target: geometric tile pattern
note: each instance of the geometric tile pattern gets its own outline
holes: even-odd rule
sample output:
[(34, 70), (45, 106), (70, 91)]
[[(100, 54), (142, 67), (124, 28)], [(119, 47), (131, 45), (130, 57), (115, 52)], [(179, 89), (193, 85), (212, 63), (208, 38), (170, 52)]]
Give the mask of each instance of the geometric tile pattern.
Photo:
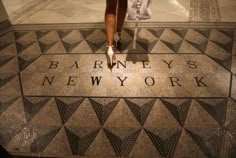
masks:
[[(25, 96), (22, 92), (21, 79), (19, 73), (41, 56), (49, 54), (96, 53), (104, 53), (106, 44), (106, 38), (104, 29), (85, 28), (81, 29), (24, 31), (11, 31), (0, 35), (0, 145), (13, 155), (17, 156), (50, 157), (69, 157), (74, 156), (97, 157), (210, 157), (222, 157), (232, 158), (236, 156), (236, 75), (235, 71), (236, 63), (236, 36), (236, 31), (232, 29), (222, 29), (164, 28), (145, 28), (139, 29), (137, 41), (137, 51), (142, 55), (149, 53), (157, 54), (161, 53), (181, 53), (198, 55), (204, 54), (226, 69), (231, 73), (231, 87), (229, 97), (219, 98), (167, 98), (159, 97), (147, 98), (109, 97), (104, 96), (100, 97), (90, 96), (86, 97), (44, 96)], [(132, 45), (133, 29), (126, 28), (122, 33), (122, 48), (116, 53), (128, 53), (128, 58), (132, 56)]]
[[(87, 156), (137, 156), (136, 149), (143, 147), (143, 151), (147, 157), (179, 157), (183, 156), (190, 157), (196, 157), (200, 156), (207, 157), (234, 157), (236, 144), (235, 130), (236, 126), (236, 102), (230, 98), (214, 99), (189, 99), (185, 100), (181, 99), (135, 98), (98, 98), (60, 97), (54, 98), (48, 97), (44, 98), (32, 97), (21, 97), (10, 101), (2, 102), (1, 105), (8, 105), (0, 115), (0, 144), (11, 153), (16, 153), (35, 154), (57, 156), (68, 156), (72, 155)], [(65, 113), (60, 113), (60, 107), (63, 102), (65, 106), (73, 106), (67, 110), (67, 120), (65, 120)], [(30, 101), (31, 106), (37, 106), (36, 110), (29, 110), (27, 107)], [(191, 152), (182, 153), (178, 151), (188, 148), (189, 145)], [(98, 106), (105, 106), (102, 113), (98, 112)], [(26, 119), (28, 115), (32, 116), (31, 120)], [(19, 121), (13, 117), (17, 117), (23, 121)], [(102, 122), (98, 121), (102, 118), (106, 118)], [(48, 114), (53, 112), (53, 116)], [(25, 100), (24, 104), (21, 100)], [(104, 112), (109, 109), (109, 112)]]
[[(3, 66), (13, 60), (16, 54), (19, 62), (19, 68), (21, 71), (41, 55), (44, 54), (78, 53), (104, 53), (106, 44), (106, 37), (104, 29), (97, 28), (97, 29), (92, 28), (90, 29), (64, 30), (50, 31), (24, 31), (10, 32), (0, 35), (0, 40), (1, 41), (0, 47), (1, 57), (5, 57), (0, 60), (0, 66)], [(235, 52), (234, 29), (197, 29), (175, 28), (143, 28), (139, 29), (137, 41), (137, 52), (142, 53), (201, 53), (205, 54), (230, 71), (232, 63), (232, 54)], [(126, 28), (122, 33), (122, 45), (120, 53), (130, 53), (132, 46), (133, 29)]]

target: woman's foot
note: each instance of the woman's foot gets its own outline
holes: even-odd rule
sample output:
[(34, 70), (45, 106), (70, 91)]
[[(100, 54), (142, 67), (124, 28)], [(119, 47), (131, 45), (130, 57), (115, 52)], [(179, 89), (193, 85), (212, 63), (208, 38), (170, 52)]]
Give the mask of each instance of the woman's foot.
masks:
[(116, 48), (120, 51), (121, 51), (121, 32), (116, 32), (114, 38)]
[(108, 59), (108, 66), (113, 67), (116, 63), (116, 59), (115, 54), (113, 48), (113, 46), (107, 46), (107, 52), (106, 52)]

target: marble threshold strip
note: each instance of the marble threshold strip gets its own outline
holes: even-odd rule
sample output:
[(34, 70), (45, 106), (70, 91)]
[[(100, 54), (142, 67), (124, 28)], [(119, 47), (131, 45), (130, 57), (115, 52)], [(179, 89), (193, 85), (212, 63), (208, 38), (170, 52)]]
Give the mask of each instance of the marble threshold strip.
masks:
[(23, 22), (23, 21), (37, 12), (41, 9), (45, 7), (51, 3), (55, 1), (56, 0), (33, 0), (31, 1), (27, 4), (21, 8), (13, 12), (9, 15), (11, 21), (14, 21), (14, 23), (19, 23)]
[[(208, 29), (215, 29), (213, 28), (220, 29), (236, 29), (236, 22), (221, 22), (223, 23), (215, 22), (166, 22), (140, 22), (139, 24), (139, 28), (189, 28)], [(30, 30), (51, 30), (66, 29), (64, 30), (70, 29), (91, 28), (104, 28), (104, 22), (99, 22), (97, 23), (63, 23), (43, 24), (21, 24), (11, 25), (13, 26), (7, 29), (10, 30), (19, 31)], [(133, 28), (135, 27), (135, 23), (133, 22), (127, 22), (124, 24), (124, 28)]]

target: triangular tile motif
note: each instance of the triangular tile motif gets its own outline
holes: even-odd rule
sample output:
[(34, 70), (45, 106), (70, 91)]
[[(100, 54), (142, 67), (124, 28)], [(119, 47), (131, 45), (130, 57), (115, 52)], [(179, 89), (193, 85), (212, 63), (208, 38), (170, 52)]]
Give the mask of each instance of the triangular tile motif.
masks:
[(65, 42), (70, 44), (74, 43), (78, 43), (82, 41), (83, 39), (84, 41), (84, 38), (81, 33), (77, 30), (72, 30), (68, 31), (58, 31), (59, 36), (61, 40)]
[(100, 49), (106, 42), (106, 37), (105, 32), (101, 29), (95, 29), (94, 31), (85, 37), (86, 40), (90, 47), (93, 51), (94, 53)]
[(166, 99), (162, 100), (163, 103), (176, 119), (183, 127), (184, 125), (184, 123), (187, 116), (187, 114), (189, 110), (189, 108), (191, 104), (191, 100), (181, 99)]
[(220, 126), (216, 120), (210, 115), (209, 114), (196, 100), (192, 100), (191, 105), (189, 109), (189, 111), (186, 118), (184, 126), (186, 129), (191, 128), (220, 128)]
[(213, 57), (210, 56), (211, 60), (212, 59), (217, 63), (226, 69), (230, 71), (231, 70), (232, 60), (232, 56), (230, 56), (227, 58), (222, 60), (217, 58)]
[(94, 29), (79, 29), (79, 30), (81, 34), (84, 38), (84, 39), (88, 36), (93, 32), (94, 32)]
[(72, 32), (72, 30), (67, 30), (63, 31), (64, 30), (61, 31), (57, 31), (58, 35), (59, 35), (60, 39), (62, 39)]
[(236, 126), (236, 102), (231, 99), (228, 99), (227, 110), (226, 114), (225, 125), (226, 129), (230, 131), (234, 131)]
[(100, 129), (98, 128), (85, 128), (79, 129), (75, 127), (66, 127), (65, 129), (71, 149), (73, 155), (77, 155), (84, 156), (91, 143), (92, 143), (99, 132)]
[(95, 53), (106, 43), (102, 41), (103, 42), (99, 42), (95, 43), (88, 40), (85, 41), (88, 43), (88, 44), (90, 48), (93, 52), (94, 53)]
[(87, 54), (91, 53), (89, 54), (93, 53), (93, 52), (86, 40), (84, 40), (82, 41), (71, 50), (70, 53), (89, 53)]
[(98, 118), (89, 100), (89, 99), (86, 98), (79, 106), (71, 116), (65, 124), (66, 127), (70, 127), (72, 126), (84, 128), (85, 127), (89, 127), (100, 128), (101, 126)]
[(188, 30), (186, 29), (170, 29), (182, 38), (184, 39), (186, 34)]
[(156, 101), (151, 110), (145, 122), (144, 127), (145, 128), (181, 128), (181, 126), (175, 118), (171, 113), (160, 100), (156, 100)]
[(223, 134), (221, 130), (216, 128), (215, 129), (209, 128), (194, 128), (190, 129), (186, 129), (186, 130), (190, 136), (191, 136), (194, 141), (200, 148), (205, 154), (208, 157), (218, 157), (220, 153), (221, 143), (222, 145)]
[(234, 158), (236, 154), (236, 136), (234, 132), (234, 136), (232, 133), (228, 132), (227, 132), (224, 139), (224, 144), (221, 146), (223, 146), (219, 157), (232, 158)]
[(49, 44), (46, 44), (39, 41), (39, 45), (41, 49), (42, 52), (45, 53), (51, 48), (59, 42), (56, 41)]
[(0, 88), (2, 88), (4, 86), (14, 78), (18, 75), (6, 75), (8, 76), (4, 75), (4, 76), (0, 76)]
[(23, 70), (35, 60), (41, 55), (41, 53), (38, 43), (34, 43), (27, 48), (22, 51), (18, 56), (19, 67), (21, 71)]
[(16, 44), (12, 42), (7, 43), (1, 42), (0, 43), (0, 57), (9, 56), (16, 56), (17, 54)]
[[(183, 38), (176, 33), (176, 30), (174, 31), (170, 29), (165, 29), (165, 30), (162, 34), (160, 38), (161, 41), (169, 48), (176, 53), (177, 53), (182, 43), (183, 39)], [(181, 34), (180, 31), (179, 34)]]
[(202, 53), (205, 53), (207, 47), (208, 41), (204, 41), (201, 43), (197, 43), (190, 41), (186, 40), (189, 44), (198, 50)]
[(20, 85), (19, 77), (18, 75), (6, 74), (0, 74), (0, 96), (21, 96), (21, 92)]
[(1, 42), (0, 45), (0, 52), (1, 52), (5, 49), (12, 45), (14, 43), (12, 42)]
[(179, 139), (178, 146), (177, 144), (176, 150), (174, 156), (175, 157), (179, 158), (183, 157), (200, 158), (207, 158), (207, 157), (198, 146), (193, 140), (187, 132), (183, 129), (181, 135)]
[(191, 43), (186, 40), (184, 40), (179, 50), (179, 53), (197, 53), (201, 54), (202, 52), (197, 48), (195, 47), (198, 47), (197, 44), (194, 43), (195, 46), (194, 46), (191, 44), (189, 44)]
[(154, 34), (147, 29), (143, 28), (138, 32), (138, 35), (137, 40), (140, 41), (144, 41), (142, 42), (147, 43), (147, 45), (150, 43), (154, 42), (152, 41), (157, 41), (158, 39)]
[(104, 130), (117, 156), (129, 156), (130, 151), (131, 151), (134, 144), (135, 144), (136, 140), (138, 137), (141, 131), (141, 129), (131, 129), (133, 128), (128, 129), (110, 128), (105, 128)]
[(10, 97), (5, 97), (1, 96), (0, 99), (0, 115), (7, 109), (12, 105), (13, 105), (13, 103), (17, 101), (19, 97), (9, 96)]
[[(0, 124), (23, 124), (27, 123), (27, 121), (25, 115), (23, 102), (22, 98), (18, 98), (15, 102), (13, 102), (11, 106), (6, 109), (5, 110), (5, 111), (1, 113), (0, 118)], [(10, 102), (12, 102), (11, 100)]]
[(160, 28), (155, 29), (155, 28), (151, 29), (147, 29), (155, 36), (157, 36), (155, 37), (159, 39), (164, 31), (164, 29)]
[(162, 40), (163, 43), (174, 52), (177, 53), (178, 52), (180, 47), (181, 47), (182, 41), (180, 41), (176, 43), (171, 43), (167, 41)]
[(16, 124), (11, 125), (7, 124), (0, 124), (0, 145), (3, 145), (1, 146), (6, 147), (8, 144), (18, 132), (22, 129), (24, 125)]
[(27, 61), (24, 59), (20, 57), (18, 57), (19, 67), (20, 71), (22, 71), (34, 61), (35, 60), (31, 60)]
[(51, 31), (36, 31), (37, 38), (38, 40), (42, 38), (42, 37), (46, 35)]
[(127, 53), (128, 55), (128, 56), (132, 54), (145, 54), (149, 53), (146, 51), (149, 49), (148, 46), (144, 45), (144, 43), (140, 43), (140, 41), (137, 41), (136, 43), (136, 47), (137, 48), (133, 49), (133, 43), (129, 42), (124, 44), (128, 44), (125, 50), (121, 52), (123, 53)]
[(211, 33), (209, 37), (210, 40), (213, 41), (218, 42), (216, 43), (224, 44), (224, 45), (232, 41), (233, 39), (229, 36), (226, 34), (224, 34), (226, 33), (221, 31), (223, 30), (212, 29)]
[(51, 98), (37, 113), (30, 121), (29, 124), (36, 125), (50, 125), (61, 126), (62, 124), (61, 118), (58, 110), (57, 105), (54, 99), (55, 98)]
[(17, 40), (21, 38), (27, 34), (29, 33), (27, 31), (23, 31), (21, 32), (14, 32), (15, 38)]
[(93, 107), (93, 109), (94, 109), (101, 124), (101, 125), (105, 125), (104, 124), (118, 103), (119, 101), (119, 99), (107, 98), (90, 98), (90, 101)]
[[(24, 44), (22, 45), (27, 45), (33, 42), (36, 42), (37, 41), (37, 37), (34, 31), (31, 31), (27, 32), (22, 32), (24, 33), (21, 35), (24, 35), (20, 37), (20, 34), (18, 38), (17, 36), (16, 38), (16, 42), (19, 43)], [(16, 33), (14, 34), (19, 34), (19, 33), (20, 32)], [(24, 34), (25, 33), (27, 34)]]
[(230, 29), (222, 29), (218, 30), (218, 31), (224, 34), (232, 39), (234, 39), (234, 30)]
[(64, 47), (62, 42), (60, 41), (52, 41), (51, 43), (47, 43), (39, 42), (40, 47), (43, 53), (45, 54), (49, 54), (62, 53), (67, 53)]
[(228, 41), (230, 42), (226, 43), (223, 44), (216, 41), (212, 41), (213, 43), (222, 49), (224, 49), (227, 53), (231, 54), (232, 52), (233, 45), (233, 41)]
[(15, 39), (14, 33), (11, 31), (10, 32), (4, 33), (0, 35), (0, 42), (5, 42), (10, 43), (8, 42), (13, 42)]
[(160, 158), (161, 156), (158, 151), (153, 144), (144, 130), (142, 130), (139, 135), (131, 151), (129, 156), (132, 157), (138, 157), (143, 158), (141, 157), (156, 158)]
[(201, 100), (197, 100), (200, 105), (217, 121), (221, 126), (224, 126), (226, 118), (227, 106), (227, 99), (199, 99)]
[(48, 31), (44, 32), (38, 32), (36, 33), (38, 38), (38, 42), (39, 41), (43, 43), (48, 44), (58, 41), (56, 42), (60, 41), (60, 38), (57, 32), (55, 31)]
[(167, 46), (166, 45), (162, 40), (159, 40), (153, 48), (151, 52), (152, 53), (176, 53), (174, 51)]
[(46, 54), (62, 53), (66, 53), (66, 51), (62, 43), (57, 31), (45, 31), (47, 32), (42, 32), (38, 33), (40, 32), (36, 33), (38, 34), (39, 47), (40, 46), (42, 52)]
[(206, 38), (208, 39), (210, 37), (211, 31), (212, 30), (204, 29), (195, 29), (195, 31), (202, 35)]
[(125, 99), (126, 104), (127, 104), (135, 116), (138, 121), (139, 121), (140, 125), (142, 125), (143, 126), (153, 106), (155, 102), (155, 99)]
[(13, 57), (10, 61), (6, 63), (1, 67), (0, 68), (0, 73), (6, 75), (4, 76), (8, 76), (17, 75), (19, 72), (18, 60), (17, 60), (18, 58), (17, 57)]
[(174, 154), (181, 134), (181, 129), (169, 128), (166, 128), (162, 129), (145, 129), (146, 134), (147, 134), (154, 145), (159, 152), (162, 157), (173, 157)]
[(80, 42), (71, 43), (63, 42), (62, 40), (62, 43), (64, 47), (67, 52), (67, 53), (71, 53), (80, 43)]
[(60, 131), (61, 127), (59, 126), (53, 126), (41, 125), (37, 126), (39, 125), (33, 125), (32, 128), (37, 132), (37, 136), (32, 143), (31, 148), (31, 152), (38, 153), (38, 152), (42, 152), (52, 140), (57, 134)]
[(115, 152), (106, 135), (103, 129), (102, 128), (96, 137), (87, 150), (85, 154), (87, 156), (91, 156), (102, 157), (100, 158), (105, 157), (110, 157), (108, 156), (114, 157), (116, 156)]
[(79, 106), (83, 101), (84, 100), (83, 98), (71, 97), (67, 97), (63, 98), (63, 97), (58, 98), (60, 97), (56, 98), (55, 99), (61, 118), (62, 122), (64, 123), (68, 122), (67, 121)]
[(47, 104), (50, 99), (51, 98), (45, 97), (25, 97), (24, 100), (24, 104), (25, 108), (26, 116), (29, 122), (40, 110), (41, 110), (43, 106)]
[(17, 53), (19, 54), (26, 50), (27, 49), (31, 46), (35, 44), (37, 42), (32, 41), (34, 42), (31, 42), (27, 44), (23, 44), (16, 42)]
[[(1, 63), (0, 64), (4, 64), (2, 65), (1, 65), (0, 69), (0, 73), (5, 75), (6, 76), (10, 76), (18, 74), (19, 70), (17, 57), (14, 57), (10, 58), (6, 58), (6, 60)], [(0, 57), (0, 58), (4, 58), (5, 57)]]
[(0, 60), (0, 68), (6, 64), (14, 58), (14, 55), (13, 57), (7, 56), (3, 57), (1, 57)]
[[(11, 139), (8, 144), (7, 143), (6, 149), (11, 152), (25, 152), (29, 153), (33, 152), (31, 150), (32, 141), (33, 143), (35, 139), (36, 139), (38, 135), (36, 131), (32, 128), (28, 126), (24, 126), (18, 130), (16, 134), (13, 134)], [(17, 126), (13, 125), (11, 126), (15, 127)]]
[(209, 41), (207, 47), (206, 51), (205, 53), (210, 56), (218, 59), (222, 60), (226, 59), (232, 55), (229, 53), (224, 49), (219, 46), (219, 45), (212, 41)]
[(42, 155), (52, 155), (56, 156), (60, 155), (61, 156), (65, 156), (72, 155), (72, 153), (69, 142), (68, 141), (66, 133), (64, 128), (61, 128), (59, 132), (57, 134), (47, 146), (44, 150), (43, 149)]
[(128, 106), (123, 99), (121, 99), (114, 109), (105, 123), (104, 127), (107, 128), (132, 128), (139, 129), (141, 127), (139, 123)]
[[(58, 33), (65, 48), (67, 52), (68, 53), (75, 52), (75, 49), (84, 39), (80, 32), (77, 30), (73, 30), (71, 31), (58, 31)], [(79, 53), (81, 52), (76, 52)]]

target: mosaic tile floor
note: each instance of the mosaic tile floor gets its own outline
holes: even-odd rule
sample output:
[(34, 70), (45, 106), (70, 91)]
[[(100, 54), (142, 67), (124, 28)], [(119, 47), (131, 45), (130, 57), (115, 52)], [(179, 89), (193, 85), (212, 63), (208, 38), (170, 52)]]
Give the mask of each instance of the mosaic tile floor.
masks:
[[(206, 157), (214, 157), (231, 158), (236, 157), (236, 28), (215, 28), (213, 24), (211, 27), (191, 28), (186, 27), (166, 28), (155, 27), (149, 28), (140, 28), (138, 36), (137, 49), (132, 51), (132, 42), (133, 30), (129, 28), (124, 28), (121, 51), (116, 50), (118, 61), (117, 65), (111, 71), (106, 64), (106, 58), (104, 53), (106, 44), (105, 32), (103, 28), (75, 28), (59, 29), (55, 28), (50, 30), (40, 29), (10, 30), (0, 35), (0, 144), (10, 153), (16, 157), (102, 157), (138, 157), (142, 158), (171, 157), (189, 157), (193, 158)], [(90, 78), (94, 75), (101, 78)]]

